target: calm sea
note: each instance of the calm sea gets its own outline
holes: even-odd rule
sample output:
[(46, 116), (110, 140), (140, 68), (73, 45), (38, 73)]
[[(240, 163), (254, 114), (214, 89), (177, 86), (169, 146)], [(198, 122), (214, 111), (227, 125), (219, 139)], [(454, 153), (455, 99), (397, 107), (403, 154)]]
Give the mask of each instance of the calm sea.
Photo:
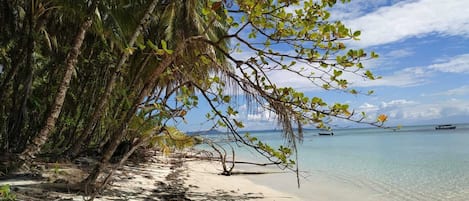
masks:
[[(302, 181), (303, 187), (299, 190), (303, 197), (307, 197), (310, 192), (308, 182), (314, 180), (315, 175), (321, 175), (324, 181), (331, 181), (324, 185), (346, 184), (360, 190), (365, 190), (374, 194), (374, 198), (369, 197), (362, 200), (417, 200), (434, 201), (438, 200), (453, 201), (469, 200), (469, 124), (456, 124), (457, 128), (453, 130), (435, 130), (434, 126), (405, 126), (397, 131), (373, 128), (361, 129), (348, 129), (334, 130), (334, 136), (318, 136), (316, 132), (310, 131), (306, 133), (304, 141), (299, 148), (299, 162), (302, 172)], [(279, 133), (273, 132), (252, 133), (264, 141), (274, 145), (279, 145), (284, 142)], [(237, 149), (242, 158), (255, 159), (254, 154), (244, 149)], [(283, 184), (273, 185), (273, 188), (283, 188)], [(257, 182), (269, 183), (270, 181), (261, 179)], [(295, 185), (292, 181), (289, 185)]]

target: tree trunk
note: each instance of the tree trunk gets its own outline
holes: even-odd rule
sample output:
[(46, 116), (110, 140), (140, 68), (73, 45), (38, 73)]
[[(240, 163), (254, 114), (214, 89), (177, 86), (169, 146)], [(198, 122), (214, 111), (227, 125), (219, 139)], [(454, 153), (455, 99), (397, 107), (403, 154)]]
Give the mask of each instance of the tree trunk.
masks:
[(27, 102), (31, 93), (32, 83), (34, 71), (34, 47), (35, 49), (34, 31), (35, 21), (33, 15), (33, 10), (32, 5), (26, 5), (27, 15), (27, 19), (24, 23), (28, 26), (25, 28), (27, 35), (27, 39), (24, 47), (26, 51), (25, 65), (22, 71), (21, 71), (26, 78), (20, 77), (17, 79), (17, 83), (21, 83), (22, 87), (15, 87), (20, 91), (16, 95), (12, 102), (15, 103), (11, 109), (8, 120), (9, 124), (7, 133), (7, 137), (11, 147), (16, 147), (17, 149), (12, 151), (22, 150), (24, 143), (21, 143), (22, 136), (22, 135), (26, 135), (22, 132), (28, 114), (27, 109)]
[(132, 108), (128, 111), (119, 128), (110, 139), (108, 148), (104, 152), (101, 160), (86, 179), (82, 181), (85, 189), (94, 186), (99, 175), (112, 156), (125, 134), (129, 123), (137, 111), (139, 106), (142, 102), (146, 96), (148, 96), (156, 81), (163, 72), (173, 63), (176, 58), (176, 55), (185, 48), (187, 42), (181, 42), (171, 56), (166, 54), (162, 60), (149, 77), (150, 79), (145, 84), (141, 90), (138, 96), (133, 102)]
[[(34, 67), (35, 63), (34, 59), (34, 55), (36, 44), (34, 37), (35, 31), (33, 28), (36, 26), (32, 11), (29, 11), (29, 30), (28, 43), (28, 54), (26, 58), (26, 68), (27, 75), (23, 89), (22, 93), (23, 97), (20, 100), (20, 106), (17, 112), (16, 123), (15, 121), (16, 128), (12, 128), (12, 132), (19, 136), (19, 142), (22, 139), (28, 139), (24, 137), (25, 133), (22, 132), (25, 125), (25, 121), (27, 121), (28, 117), (28, 109), (27, 104), (32, 90), (32, 86), (34, 74)], [(20, 151), (25, 147), (18, 147)], [(19, 144), (24, 146), (24, 143), (23, 143)], [(30, 7), (29, 9), (34, 9)], [(28, 133), (25, 134), (28, 135)]]
[[(91, 26), (93, 21), (91, 15), (82, 23), (80, 27), (74, 40), (72, 48), (69, 53), (65, 62), (66, 64), (65, 73), (58, 91), (56, 95), (50, 112), (46, 119), (45, 125), (27, 146), (25, 150), (21, 153), (19, 157), (21, 162), (25, 164), (31, 162), (30, 160), (34, 158), (36, 154), (40, 152), (41, 148), (45, 143), (49, 137), (51, 132), (54, 128), (57, 120), (61, 111), (70, 82), (72, 75), (75, 64), (76, 65), (78, 56), (87, 31)], [(98, 0), (94, 0), (91, 9), (93, 12), (96, 8)]]
[(151, 137), (143, 137), (145, 138), (141, 138), (136, 141), (128, 152), (124, 154), (120, 160), (111, 170), (100, 185), (98, 186), (97, 187), (96, 191), (94, 192), (93, 193), (91, 197), (93, 198), (97, 195), (96, 194), (101, 192), (105, 187), (111, 179), (116, 170), (123, 166), (124, 164), (128, 159), (139, 147), (147, 145), (150, 138)]
[[(77, 155), (83, 145), (83, 143), (88, 137), (92, 132), (98, 121), (103, 113), (111, 95), (111, 94), (115, 87), (117, 79), (120, 74), (121, 69), (127, 60), (130, 54), (128, 51), (124, 51), (115, 69), (115, 71), (112, 75), (106, 86), (104, 94), (100, 100), (91, 117), (91, 118), (87, 124), (84, 131), (80, 136), (76, 142), (72, 147), (69, 152), (69, 156), (73, 158)], [(150, 4), (145, 12), (144, 16), (142, 17), (139, 25), (134, 32), (128, 44), (128, 48), (133, 48), (136, 41), (138, 37), (141, 33), (148, 23), (151, 14), (155, 8), (159, 0), (153, 0)]]

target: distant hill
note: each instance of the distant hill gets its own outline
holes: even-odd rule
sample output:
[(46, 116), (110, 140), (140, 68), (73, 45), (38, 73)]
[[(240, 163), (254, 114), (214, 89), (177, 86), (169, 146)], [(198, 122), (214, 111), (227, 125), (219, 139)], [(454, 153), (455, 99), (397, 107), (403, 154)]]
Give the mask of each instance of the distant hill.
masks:
[[(190, 131), (185, 133), (188, 135), (204, 135), (219, 134), (223, 134), (227, 133), (226, 131), (222, 131), (215, 129), (209, 129), (211, 130), (195, 131)], [(283, 130), (275, 129), (268, 129), (264, 130), (246, 130), (240, 131), (240, 133), (244, 133), (246, 132), (252, 133), (256, 133), (275, 132), (280, 132)], [(313, 131), (315, 132), (319, 130), (315, 128), (305, 128), (304, 127), (303, 132)]]
[(227, 132), (220, 131), (216, 129), (209, 129), (211, 130), (195, 131), (186, 132), (187, 135), (205, 135), (220, 134), (226, 133)]

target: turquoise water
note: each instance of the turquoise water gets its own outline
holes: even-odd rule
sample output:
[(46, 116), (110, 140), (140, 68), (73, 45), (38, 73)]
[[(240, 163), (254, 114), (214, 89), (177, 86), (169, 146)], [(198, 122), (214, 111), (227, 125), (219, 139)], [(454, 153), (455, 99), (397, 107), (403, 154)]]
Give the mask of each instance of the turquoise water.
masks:
[[(408, 126), (396, 131), (372, 128), (368, 129), (352, 129), (334, 130), (334, 136), (317, 136), (317, 132), (306, 133), (304, 141), (299, 150), (299, 163), (303, 174), (321, 174), (340, 183), (346, 183), (375, 192), (388, 200), (423, 200), (434, 201), (439, 200), (456, 201), (469, 200), (469, 125), (459, 124), (455, 130), (435, 130), (433, 126)], [(282, 144), (284, 140), (280, 137), (280, 133), (264, 132), (265, 133), (253, 133), (264, 141), (274, 145)], [(245, 158), (253, 157), (252, 153), (243, 149), (238, 149), (238, 154)]]

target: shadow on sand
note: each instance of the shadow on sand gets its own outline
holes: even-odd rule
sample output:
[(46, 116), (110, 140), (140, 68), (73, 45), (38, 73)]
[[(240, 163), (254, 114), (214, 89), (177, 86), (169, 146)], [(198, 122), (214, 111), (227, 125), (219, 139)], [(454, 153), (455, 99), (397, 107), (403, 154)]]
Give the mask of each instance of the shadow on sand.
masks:
[[(191, 185), (187, 186), (184, 185), (184, 175), (183, 161), (179, 159), (171, 159), (168, 165), (154, 164), (158, 168), (168, 168), (169, 164), (170, 173), (165, 177), (164, 181), (159, 180), (154, 182), (153, 187), (137, 188), (130, 186), (122, 188), (113, 188), (112, 185), (100, 195), (96, 196), (95, 200), (125, 201), (130, 200), (155, 201), (181, 201), (204, 200), (221, 200), (225, 201), (238, 200), (250, 200), (264, 198), (261, 193), (247, 193), (241, 194), (235, 191), (228, 191), (220, 189), (207, 193), (197, 192), (198, 186)], [(42, 200), (69, 201), (78, 201), (87, 200), (86, 196), (70, 187), (67, 181), (62, 179), (51, 182), (48, 178), (36, 175), (25, 175), (12, 176), (0, 178), (0, 184), (7, 184), (11, 185), (11, 191), (17, 196), (17, 200), (37, 201)], [(154, 179), (149, 173), (136, 165), (126, 166), (125, 174), (132, 174), (129, 176), (125, 175), (117, 176), (113, 179), (128, 180), (131, 186), (136, 174), (150, 180)]]

